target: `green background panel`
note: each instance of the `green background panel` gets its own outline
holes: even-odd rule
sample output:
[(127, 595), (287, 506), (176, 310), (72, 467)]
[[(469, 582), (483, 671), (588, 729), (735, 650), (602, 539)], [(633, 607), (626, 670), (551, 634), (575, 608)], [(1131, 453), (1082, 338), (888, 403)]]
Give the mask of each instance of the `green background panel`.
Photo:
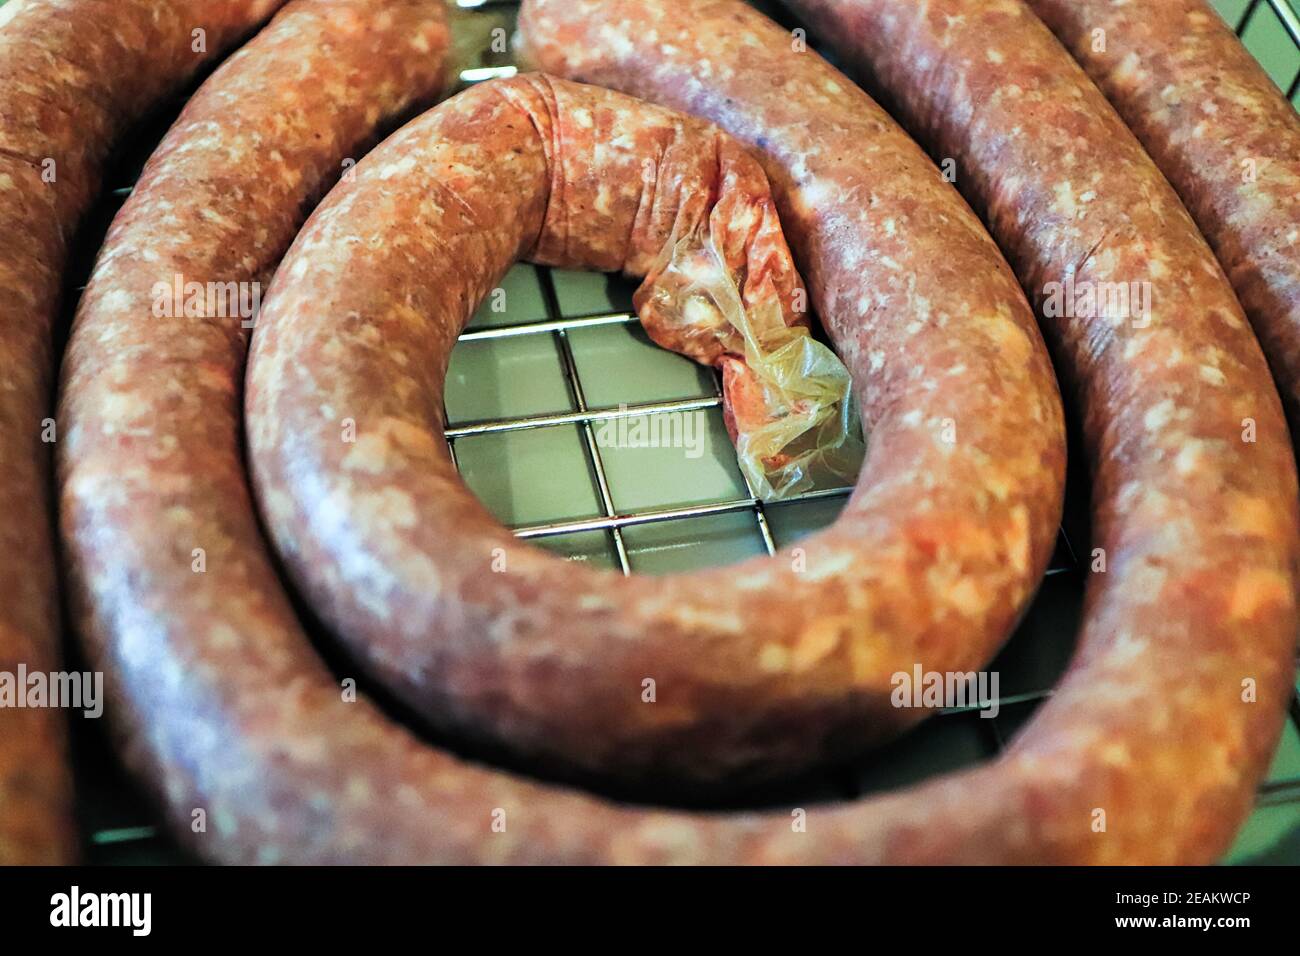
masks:
[(1252, 13), (1242, 34), (1243, 41), (1252, 54), (1259, 60), (1275, 83), (1284, 91), (1289, 90), (1300, 68), (1300, 51), (1287, 33), (1277, 13), (1265, 2), (1260, 2)]
[(568, 560), (580, 563), (589, 567), (608, 570), (618, 570), (618, 561), (608, 534), (604, 531), (586, 531), (535, 539), (533, 543)]
[(613, 407), (709, 396), (715, 394), (715, 378), (711, 371), (685, 357), (657, 346), (648, 337), (639, 323), (618, 323), (574, 330), (568, 334), (589, 407)]
[(1237, 836), (1233, 845), (1225, 856), (1225, 863), (1237, 864), (1297, 865), (1300, 861), (1300, 794), (1287, 803), (1276, 805), (1263, 805), (1257, 808)]
[(826, 498), (811, 500), (768, 504), (764, 510), (778, 547), (788, 547), (804, 537), (830, 524), (842, 510), (845, 502), (843, 498)]
[[(613, 500), (620, 513), (654, 510), (677, 506), (712, 503), (748, 497), (719, 408), (655, 415), (632, 415), (627, 418), (627, 434), (623, 435), (615, 423), (601, 423), (595, 430), (610, 483)], [(683, 437), (682, 447), (639, 447), (641, 442), (656, 434), (660, 442), (675, 441), (679, 434)], [(646, 427), (646, 435), (639, 439), (634, 430), (640, 426)], [(670, 428), (664, 426), (673, 420), (677, 423)]]
[(1251, 0), (1212, 0), (1214, 7), (1229, 25), (1236, 29), (1242, 17), (1250, 5)]
[(593, 481), (578, 426), (567, 425), (463, 437), (455, 442), (457, 462), (467, 484), (499, 520), (510, 527), (594, 516), (600, 512), (598, 492)]
[(728, 513), (684, 520), (660, 522), (624, 528), (624, 534), (634, 572), (646, 574), (677, 573), (734, 563), (764, 553), (763, 545), (752, 518), (746, 513)]
[(532, 334), (506, 338), (461, 342), (451, 356), (444, 396), (449, 424), (474, 421), (490, 421), (572, 410), (573, 405), (554, 338), (546, 334)]
[(555, 270), (557, 299), (560, 310), (567, 316), (579, 316), (618, 312), (630, 312), (632, 308), (632, 293), (635, 287), (617, 277), (594, 273)]
[(1267, 779), (1270, 784), (1278, 784), (1294, 782), (1300, 786), (1300, 731), (1294, 721), (1288, 721), (1284, 728), (1282, 737), (1270, 768)]

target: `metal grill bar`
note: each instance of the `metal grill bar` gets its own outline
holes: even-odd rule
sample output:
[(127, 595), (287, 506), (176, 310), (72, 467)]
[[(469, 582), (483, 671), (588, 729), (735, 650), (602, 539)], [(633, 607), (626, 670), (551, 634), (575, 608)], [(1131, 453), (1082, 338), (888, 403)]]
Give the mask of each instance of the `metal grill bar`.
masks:
[[(582, 433), (587, 454), (595, 475), (602, 506), (608, 518), (615, 518), (616, 512), (610, 486), (590, 419), (582, 422)], [(579, 413), (588, 413), (585, 395), (566, 329), (561, 328), (554, 332), (561, 354), (563, 371)], [(550, 269), (539, 269), (539, 277), (548, 315), (554, 320), (559, 318), (561, 312)], [(612, 526), (610, 532), (620, 568), (624, 575), (631, 574), (631, 567), (621, 527)]]
[[(650, 510), (588, 519), (523, 526), (514, 529), (514, 533), (520, 538), (539, 538), (584, 531), (603, 530), (689, 518), (704, 517), (759, 508), (763, 504), (755, 497), (749, 497), (676, 508)], [(847, 496), (852, 491), (848, 487), (812, 491), (790, 499), (782, 505)]]
[(621, 324), (630, 324), (639, 321), (637, 316), (632, 313), (617, 312), (619, 313), (600, 314), (575, 318), (562, 318), (554, 320), (469, 330), (461, 334), (458, 341), (483, 341), (559, 331), (566, 331)]
[[(567, 424), (582, 424), (644, 415), (701, 410), (718, 407), (721, 398), (710, 397), (592, 409), (580, 406), (575, 412), (543, 414), (513, 418), (472, 422), (446, 428), (446, 436), (450, 438), (496, 433)], [(560, 343), (566, 377), (570, 358), (568, 339), (564, 329), (557, 329), (554, 333)]]
[(519, 72), (516, 66), (500, 66), (498, 67), (490, 67), (472, 68), (461, 71), (459, 75), (460, 81), (465, 84), (470, 84), (498, 78), (506, 78), (514, 76)]
[(1234, 29), (1239, 38), (1242, 36), (1249, 22), (1260, 5), (1261, 0), (1252, 0), (1244, 11), (1243, 11), (1235, 25)]

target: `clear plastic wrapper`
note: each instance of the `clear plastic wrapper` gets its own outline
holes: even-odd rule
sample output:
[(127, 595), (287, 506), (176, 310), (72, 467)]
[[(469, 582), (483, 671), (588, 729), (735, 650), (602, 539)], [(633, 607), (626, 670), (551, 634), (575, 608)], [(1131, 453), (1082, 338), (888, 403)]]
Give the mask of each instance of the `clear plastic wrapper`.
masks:
[[(719, 206), (705, 224), (668, 242), (659, 265), (649, 273), (634, 299), (640, 318), (654, 342), (722, 371), (727, 427), (736, 448), (739, 465), (761, 500), (781, 500), (838, 480), (848, 484), (856, 477), (865, 452), (847, 368), (831, 349), (811, 335), (806, 311), (796, 311), (794, 303), (806, 302), (806, 294), (790, 260), (773, 213), (748, 239), (748, 252), (740, 264), (729, 264), (719, 244)], [(783, 295), (773, 275), (773, 263), (786, 270), (787, 295)]]

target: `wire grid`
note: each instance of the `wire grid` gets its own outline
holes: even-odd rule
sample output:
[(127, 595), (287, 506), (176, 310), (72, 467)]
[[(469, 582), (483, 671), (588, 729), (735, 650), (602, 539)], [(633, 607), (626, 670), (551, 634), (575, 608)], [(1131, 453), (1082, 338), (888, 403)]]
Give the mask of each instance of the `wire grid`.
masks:
[[(1250, 0), (1249, 4), (1233, 27), (1239, 37), (1243, 37), (1254, 22), (1262, 7), (1266, 5), (1275, 13), (1296, 50), (1300, 52), (1300, 16), (1293, 4), (1293, 0), (1266, 0)], [(1300, 67), (1297, 67), (1296, 72), (1285, 87), (1287, 99), (1295, 103), (1297, 94), (1300, 93)]]
[[(632, 569), (622, 529), (632, 526), (746, 511), (752, 514), (760, 538), (769, 556), (778, 551), (763, 503), (742, 471), (746, 496), (681, 507), (622, 511), (616, 508), (608, 473), (592, 427), (595, 423), (645, 416), (715, 409), (722, 406), (721, 378), (715, 370), (711, 374), (712, 396), (638, 403), (590, 408), (569, 335), (569, 331), (605, 325), (637, 323), (637, 316), (629, 311), (588, 315), (564, 315), (556, 289), (556, 273), (548, 267), (535, 267), (547, 313), (546, 321), (522, 323), (467, 331), (460, 336), (463, 343), (535, 335), (553, 336), (561, 361), (561, 370), (575, 411), (474, 421), (447, 427), (446, 434), (454, 461), (457, 440), (465, 437), (564, 425), (580, 425), (587, 463), (594, 478), (603, 515), (594, 518), (562, 520), (516, 526), (513, 530), (520, 538), (539, 539), (580, 532), (601, 531), (608, 533), (622, 573), (629, 574)], [(846, 497), (852, 490), (851, 485), (817, 489), (786, 499), (790, 503)]]
[[(1087, 547), (1085, 536), (1069, 519), (1087, 509), (1086, 489), (1073, 487), (1067, 498), (1065, 523), (1043, 587), (1020, 630), (990, 668), (1011, 675), (1009, 692), (999, 695), (1000, 717), (985, 721), (975, 713), (979, 705), (945, 710), (903, 739), (866, 759), (861, 766), (828, 771), (821, 776), (763, 790), (738, 803), (756, 805), (793, 800), (803, 803), (844, 799), (905, 784), (997, 755), (1051, 691), (1072, 652), (1085, 579), (1074, 543)], [(576, 532), (604, 531), (624, 575), (634, 570), (623, 530), (634, 526), (748, 512), (768, 555), (779, 550), (766, 507), (745, 480), (746, 495), (682, 507), (619, 511), (593, 426), (610, 419), (720, 408), (722, 383), (715, 372), (709, 396), (596, 408), (589, 405), (569, 333), (602, 326), (635, 324), (638, 320), (632, 312), (565, 313), (556, 287), (565, 277), (546, 267), (535, 267), (546, 314), (543, 320), (467, 329), (459, 338), (464, 343), (514, 339), (525, 336), (551, 336), (573, 408), (567, 412), (463, 421), (445, 429), (453, 462), (458, 441), (467, 437), (568, 425), (578, 427), (602, 514), (593, 518), (521, 524), (512, 528), (519, 538), (545, 540)], [(90, 860), (104, 863), (185, 861), (153, 820), (145, 802), (108, 756), (104, 741), (94, 740), (77, 746), (95, 823), (90, 824)], [(1258, 814), (1273, 808), (1300, 805), (1300, 695), (1291, 704), (1292, 722), (1282, 748), (1292, 747), (1259, 790)], [(1271, 8), (1300, 52), (1300, 19), (1286, 0), (1248, 0), (1233, 24), (1239, 36), (1246, 32), (1264, 7)], [(510, 64), (466, 68), (459, 77), (463, 86), (516, 72)], [(771, 507), (847, 497), (851, 487), (820, 488)], [(512, 11), (519, 0), (456, 0), (461, 8)], [(131, 191), (130, 185), (110, 190), (104, 222)], [(1293, 101), (1300, 83), (1300, 68), (1286, 90)]]

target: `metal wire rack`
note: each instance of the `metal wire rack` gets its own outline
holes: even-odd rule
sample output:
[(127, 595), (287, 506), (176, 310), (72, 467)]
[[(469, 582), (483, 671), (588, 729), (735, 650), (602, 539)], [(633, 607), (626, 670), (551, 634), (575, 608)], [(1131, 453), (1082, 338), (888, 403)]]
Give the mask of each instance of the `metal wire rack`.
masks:
[[(510, 523), (516, 535), (544, 546), (575, 536), (603, 535), (610, 549), (610, 565), (626, 574), (639, 570), (637, 550), (628, 537), (641, 527), (673, 524), (689, 542), (692, 526), (723, 514), (747, 518), (757, 539), (759, 552), (774, 554), (789, 541), (779, 527), (782, 511), (816, 503), (823, 505), (816, 523), (828, 521), (851, 488), (821, 487), (783, 503), (764, 504), (737, 469), (739, 492), (699, 502), (661, 507), (619, 507), (620, 492), (595, 434), (601, 423), (669, 413), (721, 414), (721, 382), (715, 373), (696, 394), (659, 400), (613, 404), (591, 402), (576, 337), (603, 327), (637, 328), (637, 317), (628, 309), (581, 310), (566, 305), (568, 274), (540, 266), (534, 268), (543, 313), (486, 325), (474, 323), (460, 336), (461, 347), (548, 339), (554, 344), (569, 408), (449, 420), (446, 434), (451, 454), (459, 469), (461, 444), (486, 437), (551, 429), (576, 429), (597, 505), (595, 514), (558, 515)], [(1085, 579), (1077, 555), (1087, 553), (1086, 484), (1072, 473), (1064, 522), (1046, 580), (1023, 625), (991, 668), (1003, 673), (1000, 716), (984, 721), (972, 707), (950, 710), (858, 765), (755, 794), (745, 805), (791, 800), (843, 799), (906, 783), (993, 757), (1050, 693), (1072, 652)], [(180, 857), (150, 821), (150, 812), (106, 755), (104, 742), (94, 739), (76, 744), (89, 792), (84, 823), (90, 833), (90, 859), (102, 862), (167, 862)], [(1300, 705), (1293, 701), (1292, 720), (1270, 777), (1260, 790), (1259, 809), (1230, 859), (1300, 863)], [(1219, 0), (1215, 5), (1250, 46), (1250, 37), (1267, 26), (1274, 47), (1279, 36), (1290, 41), (1266, 66), (1294, 103), (1300, 87), (1300, 19), (1288, 0)], [(515, 67), (502, 55), (485, 54), (481, 63), (467, 65), (460, 73), (461, 86), (515, 73)], [(508, 17), (511, 22), (519, 0), (456, 0), (464, 16)], [(104, 222), (131, 188), (127, 185), (111, 191)], [(1295, 55), (1294, 74), (1285, 77), (1287, 51)]]
[[(1267, 6), (1273, 13), (1282, 26), (1295, 51), (1300, 52), (1300, 16), (1293, 5), (1293, 0), (1267, 0)], [(1255, 18), (1261, 11), (1263, 0), (1252, 0), (1234, 25), (1237, 34), (1244, 37), (1248, 29), (1258, 22)], [(1287, 98), (1295, 104), (1300, 91), (1300, 65), (1296, 66), (1295, 72), (1289, 83), (1279, 82), (1279, 86), (1285, 89)]]
[[(767, 553), (776, 554), (777, 546), (762, 502), (742, 473), (747, 496), (685, 507), (624, 511), (616, 508), (604, 462), (592, 424), (614, 419), (721, 408), (721, 378), (713, 374), (713, 394), (704, 397), (593, 408), (588, 405), (568, 333), (572, 329), (614, 324), (630, 324), (638, 321), (634, 313), (624, 312), (584, 316), (562, 316), (555, 289), (556, 278), (552, 269), (537, 267), (549, 315), (546, 321), (464, 332), (460, 341), (479, 341), (526, 335), (553, 335), (560, 352), (565, 381), (576, 409), (570, 412), (478, 421), (447, 427), (446, 432), (454, 459), (456, 441), (467, 436), (574, 424), (579, 425), (604, 514), (594, 518), (539, 523), (514, 527), (517, 537), (537, 539), (588, 531), (606, 531), (610, 537), (624, 575), (632, 571), (622, 529), (632, 526), (738, 512), (751, 512)], [(841, 486), (813, 490), (789, 499), (790, 503), (844, 497), (853, 489)]]

